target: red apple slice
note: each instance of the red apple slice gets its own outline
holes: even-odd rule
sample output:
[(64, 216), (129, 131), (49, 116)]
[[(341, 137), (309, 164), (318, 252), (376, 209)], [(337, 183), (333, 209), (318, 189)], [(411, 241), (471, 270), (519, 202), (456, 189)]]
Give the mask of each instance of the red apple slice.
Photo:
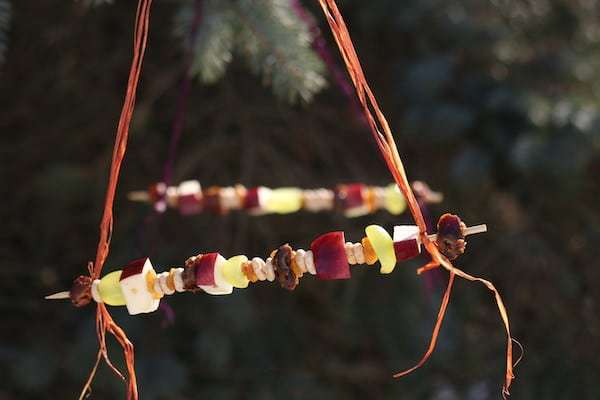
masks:
[(350, 279), (350, 270), (344, 246), (345, 244), (344, 232), (338, 231), (324, 234), (315, 239), (310, 246), (314, 256), (314, 261), (316, 269), (316, 274), (318, 278), (323, 280), (346, 279)]
[(415, 257), (421, 253), (421, 245), (419, 239), (419, 228), (414, 225), (401, 225), (394, 227), (394, 233), (393, 237), (394, 243), (394, 248), (397, 261), (407, 260)]
[(272, 190), (266, 187), (261, 186), (259, 187), (251, 188), (247, 190), (246, 195), (243, 202), (243, 208), (247, 210), (250, 214), (254, 215), (258, 215), (263, 213), (263, 208), (269, 198)]
[(209, 253), (202, 256), (196, 268), (196, 283), (201, 289), (210, 294), (217, 295), (230, 294), (233, 290), (233, 286), (224, 278), (222, 267), (226, 261), (219, 253)]
[(336, 197), (335, 197), (337, 205), (343, 210), (346, 210), (358, 207), (362, 207), (365, 203), (365, 193), (366, 185), (359, 183), (352, 183), (354, 184), (343, 185), (339, 185), (336, 189), (335, 193)]
[(217, 253), (209, 253), (203, 255), (200, 260), (196, 262), (196, 286), (215, 286), (214, 272), (214, 268), (215, 262), (219, 254)]
[(416, 239), (411, 239), (398, 242), (394, 242), (394, 249), (397, 261), (401, 261), (410, 259), (415, 257), (420, 254), (420, 247)]
[(190, 215), (199, 214), (202, 210), (202, 199), (196, 194), (186, 194), (178, 196), (178, 207), (180, 214), (185, 216)]
[(182, 215), (191, 215), (199, 213), (202, 211), (202, 191), (200, 183), (194, 179), (189, 181), (185, 181), (180, 184), (177, 189), (178, 199), (178, 206), (179, 210)]
[(243, 202), (243, 208), (251, 210), (260, 207), (259, 197), (258, 192), (259, 188), (258, 187), (254, 187), (247, 190), (246, 195)]
[(144, 257), (132, 261), (126, 266), (123, 269), (119, 280), (122, 281), (128, 277), (142, 273), (144, 267), (149, 257)]

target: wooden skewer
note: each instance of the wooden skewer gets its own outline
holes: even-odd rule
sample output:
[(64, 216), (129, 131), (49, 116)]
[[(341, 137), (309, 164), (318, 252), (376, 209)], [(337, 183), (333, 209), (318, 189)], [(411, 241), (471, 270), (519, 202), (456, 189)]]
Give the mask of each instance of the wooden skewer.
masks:
[[(470, 226), (472, 227), (467, 227), (464, 231), (465, 236), (481, 233), (487, 232), (487, 225), (485, 224), (479, 224), (481, 225)], [(432, 234), (427, 237), (432, 241), (436, 241), (437, 239), (437, 234)]]
[(473, 234), (483, 233), (487, 232), (487, 225), (485, 224), (479, 224), (481, 225), (476, 225), (471, 227), (467, 227), (465, 230), (465, 236), (467, 236)]
[(68, 291), (62, 291), (57, 293), (56, 293), (46, 296), (45, 295), (45, 299), (50, 300), (56, 300), (69, 299), (70, 297), (70, 292)]
[(127, 194), (127, 198), (132, 201), (145, 202), (149, 202), (150, 198), (149, 194), (145, 191), (132, 191)]
[[(465, 236), (481, 233), (487, 232), (487, 224), (474, 225), (476, 226), (467, 227), (464, 231)], [(70, 298), (70, 291), (61, 291), (44, 297), (47, 300), (61, 300)], [(128, 196), (130, 199), (134, 199), (138, 201), (145, 201), (141, 198), (147, 199), (148, 197), (146, 192), (132, 192)], [(437, 241), (437, 234), (428, 235), (429, 240), (433, 241)]]
[(430, 203), (440, 203), (443, 201), (444, 197), (442, 193), (440, 192), (433, 192), (429, 193), (427, 200)]

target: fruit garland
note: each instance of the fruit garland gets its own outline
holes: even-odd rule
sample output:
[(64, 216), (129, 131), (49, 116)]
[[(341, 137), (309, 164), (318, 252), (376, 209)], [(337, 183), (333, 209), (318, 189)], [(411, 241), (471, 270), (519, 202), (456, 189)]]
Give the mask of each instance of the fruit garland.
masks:
[[(304, 210), (310, 212), (316, 212), (336, 210), (351, 218), (365, 215), (384, 209), (396, 216), (406, 211), (406, 200), (395, 183), (385, 187), (369, 186), (361, 183), (341, 184), (332, 189), (321, 188), (315, 189), (303, 189), (295, 187), (287, 187), (271, 189), (263, 186), (250, 188), (240, 185), (225, 187), (213, 186), (203, 189), (197, 180), (183, 181), (177, 186), (168, 186), (163, 182), (155, 183), (146, 191), (136, 191), (128, 193), (128, 198), (133, 201), (151, 203), (156, 211), (163, 212), (168, 208), (178, 209), (182, 215), (193, 215), (203, 212), (226, 214), (233, 210), (243, 210), (252, 215), (261, 215), (273, 213), (286, 214)], [(419, 198), (426, 204), (441, 202), (444, 196), (440, 193), (434, 192), (423, 182), (415, 181), (412, 185)]]
[[(326, 233), (313, 240), (309, 250), (294, 249), (287, 243), (270, 252), (267, 259), (237, 255), (226, 259), (217, 252), (195, 255), (186, 260), (183, 267), (174, 267), (167, 271), (157, 274), (148, 257), (132, 261), (121, 269), (94, 280), (76, 280), (70, 291), (52, 295), (47, 298), (69, 297), (75, 306), (84, 306), (93, 301), (113, 306), (126, 306), (130, 315), (156, 311), (163, 296), (185, 291), (196, 292), (201, 291), (213, 295), (230, 295), (234, 288), (242, 289), (260, 281), (277, 281), (282, 288), (291, 291), (296, 288), (304, 274), (315, 275), (320, 280), (331, 280), (350, 279), (350, 265), (364, 264), (373, 265), (379, 260), (381, 274), (391, 274), (398, 262), (411, 259), (422, 253), (418, 227), (413, 225), (394, 226), (393, 237), (380, 225), (370, 225), (365, 228), (366, 236), (358, 243), (346, 242), (344, 232), (340, 231)], [(455, 259), (465, 251), (465, 236), (486, 231), (486, 225), (480, 225), (467, 228), (457, 215), (443, 214), (438, 223), (438, 234), (429, 237), (448, 259)]]
[[(434, 351), (453, 285), (456, 276), (485, 285), (494, 295), (507, 335), (506, 370), (502, 394), (506, 398), (513, 378), (513, 365), (512, 348), (513, 342), (507, 313), (500, 295), (492, 283), (484, 279), (472, 276), (453, 266), (449, 261), (464, 252), (466, 234), (485, 230), (483, 226), (468, 230), (456, 215), (445, 215), (438, 221), (438, 235), (428, 235), (426, 225), (414, 193), (409, 184), (389, 126), (366, 80), (347, 28), (334, 0), (318, 0), (327, 21), (351, 79), (372, 135), (388, 168), (405, 199), (416, 225), (395, 227), (394, 239), (381, 227), (374, 225), (366, 227), (366, 237), (359, 243), (346, 242), (342, 232), (334, 232), (323, 235), (313, 241), (309, 251), (294, 250), (286, 244), (273, 251), (267, 259), (254, 258), (249, 261), (246, 256), (237, 256), (226, 260), (216, 252), (190, 257), (184, 266), (157, 275), (148, 259), (144, 258), (131, 263), (122, 270), (100, 277), (104, 263), (108, 255), (113, 224), (113, 205), (121, 164), (125, 154), (129, 128), (134, 108), (137, 88), (148, 36), (151, 0), (138, 0), (135, 24), (133, 55), (125, 97), (117, 129), (95, 261), (87, 263), (89, 275), (76, 278), (70, 291), (51, 295), (46, 298), (71, 298), (74, 305), (84, 305), (96, 300), (96, 328), (99, 345), (96, 361), (80, 395), (81, 400), (88, 394), (99, 363), (104, 360), (113, 371), (127, 383), (127, 399), (138, 400), (133, 346), (122, 329), (113, 320), (106, 306), (110, 303), (124, 304), (132, 314), (155, 310), (161, 296), (181, 290), (203, 290), (208, 293), (227, 292), (235, 285), (240, 287), (255, 279), (276, 279), (287, 289), (296, 287), (299, 276), (307, 272), (323, 279), (345, 279), (349, 277), (349, 264), (364, 262), (368, 264), (380, 260), (382, 273), (390, 273), (399, 259), (404, 260), (426, 249), (432, 260), (416, 272), (421, 273), (441, 266), (449, 272), (449, 280), (427, 350), (421, 359), (414, 367), (398, 373), (393, 377), (401, 377), (422, 366)], [(127, 370), (127, 378), (114, 366), (107, 355), (106, 332), (113, 335), (123, 349)]]

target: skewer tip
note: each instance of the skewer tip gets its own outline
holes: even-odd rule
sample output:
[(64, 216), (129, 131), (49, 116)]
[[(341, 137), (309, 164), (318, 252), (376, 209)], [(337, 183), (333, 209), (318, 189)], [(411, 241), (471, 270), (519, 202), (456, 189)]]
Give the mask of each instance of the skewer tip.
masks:
[(479, 224), (481, 225), (470, 226), (472, 227), (467, 227), (464, 232), (465, 236), (481, 233), (487, 232), (487, 225), (485, 224)]
[(147, 192), (143, 191), (132, 191), (127, 194), (127, 196), (128, 200), (132, 201), (143, 202), (148, 202), (150, 201), (150, 197)]
[[(465, 236), (487, 232), (487, 225), (485, 224), (481, 224), (469, 227), (468, 227), (464, 230), (464, 234)], [(437, 234), (432, 234), (428, 235), (429, 240), (433, 241), (437, 240)]]
[(47, 300), (56, 300), (69, 299), (70, 297), (70, 292), (68, 291), (62, 291), (57, 293), (56, 293), (43, 297)]

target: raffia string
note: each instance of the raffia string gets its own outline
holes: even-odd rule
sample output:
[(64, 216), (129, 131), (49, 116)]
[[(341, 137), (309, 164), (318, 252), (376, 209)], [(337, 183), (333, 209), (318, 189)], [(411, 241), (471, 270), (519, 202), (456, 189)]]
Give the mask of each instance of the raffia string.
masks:
[(196, 0), (194, 6), (194, 12), (191, 25), (189, 37), (189, 46), (185, 55), (183, 73), (180, 89), (176, 104), (176, 108), (169, 144), (167, 158), (164, 165), (162, 181), (168, 186), (171, 183), (177, 150), (183, 131), (188, 101), (191, 90), (192, 78), (192, 66), (194, 62), (195, 48), (198, 28), (202, 18), (202, 0)]
[[(396, 182), (408, 201), (411, 212), (420, 229), (421, 239), (433, 260), (426, 269), (441, 265), (450, 272), (450, 277), (427, 352), (415, 367), (399, 373), (395, 377), (403, 376), (424, 364), (434, 350), (438, 335), (446, 309), (455, 275), (474, 281), (480, 282), (493, 292), (507, 333), (506, 375), (502, 393), (506, 396), (513, 377), (512, 346), (508, 317), (499, 293), (491, 282), (468, 274), (452, 266), (450, 262), (438, 252), (437, 248), (427, 237), (426, 226), (414, 195), (410, 187), (389, 126), (366, 80), (350, 38), (347, 28), (334, 0), (319, 0), (341, 54), (343, 58), (375, 140)], [(93, 280), (98, 278), (108, 255), (113, 222), (113, 205), (120, 168), (126, 149), (129, 127), (135, 103), (136, 92), (148, 35), (148, 29), (151, 0), (139, 0), (136, 14), (133, 57), (125, 99), (118, 125), (113, 153), (108, 187), (105, 199), (104, 211), (100, 226), (100, 235), (95, 262), (88, 265), (89, 273)], [(97, 304), (96, 325), (99, 348), (95, 364), (80, 396), (82, 400), (88, 393), (99, 363), (103, 358), (116, 375), (128, 381), (127, 398), (131, 400), (138, 400), (134, 363), (133, 346), (122, 329), (116, 324), (103, 304)], [(128, 373), (128, 379), (114, 366), (108, 357), (106, 346), (106, 331), (110, 332), (122, 346)]]
[[(137, 87), (140, 75), (147, 42), (148, 34), (150, 11), (152, 0), (139, 0), (136, 13), (133, 54), (125, 97), (117, 129), (111, 164), (109, 180), (105, 200), (103, 214), (100, 225), (100, 233), (95, 262), (87, 265), (92, 280), (99, 278), (105, 261), (108, 256), (113, 223), (113, 204), (122, 161), (125, 155), (130, 124), (135, 104)], [(91, 390), (91, 385), (100, 362), (103, 358), (114, 373), (122, 379), (127, 382), (127, 400), (137, 400), (138, 396), (134, 363), (134, 348), (125, 333), (114, 321), (104, 304), (97, 304), (96, 317), (96, 330), (99, 343), (99, 348), (94, 366), (82, 390), (79, 399), (84, 399)], [(106, 331), (114, 336), (122, 348), (127, 369), (127, 377), (120, 372), (113, 364), (108, 356), (106, 344)]]
[(395, 144), (390, 128), (367, 82), (345, 23), (334, 0), (318, 0), (329, 25), (355, 89), (374, 139), (392, 175), (408, 202), (409, 208), (416, 223), (419, 227), (421, 240), (433, 259), (422, 271), (442, 266), (449, 271), (449, 279), (437, 317), (428, 348), (419, 362), (413, 367), (395, 374), (394, 377), (400, 377), (410, 373), (424, 364), (431, 355), (435, 348), (438, 336), (448, 304), (455, 276), (482, 283), (494, 294), (498, 309), (506, 330), (507, 337), (506, 360), (506, 370), (502, 393), (503, 397), (509, 396), (509, 388), (514, 377), (513, 370), (512, 347), (513, 340), (511, 336), (508, 316), (503, 302), (499, 293), (492, 283), (484, 279), (472, 276), (454, 267), (444, 256), (440, 254), (435, 244), (428, 239), (426, 225), (418, 204), (407, 179), (404, 167)]

